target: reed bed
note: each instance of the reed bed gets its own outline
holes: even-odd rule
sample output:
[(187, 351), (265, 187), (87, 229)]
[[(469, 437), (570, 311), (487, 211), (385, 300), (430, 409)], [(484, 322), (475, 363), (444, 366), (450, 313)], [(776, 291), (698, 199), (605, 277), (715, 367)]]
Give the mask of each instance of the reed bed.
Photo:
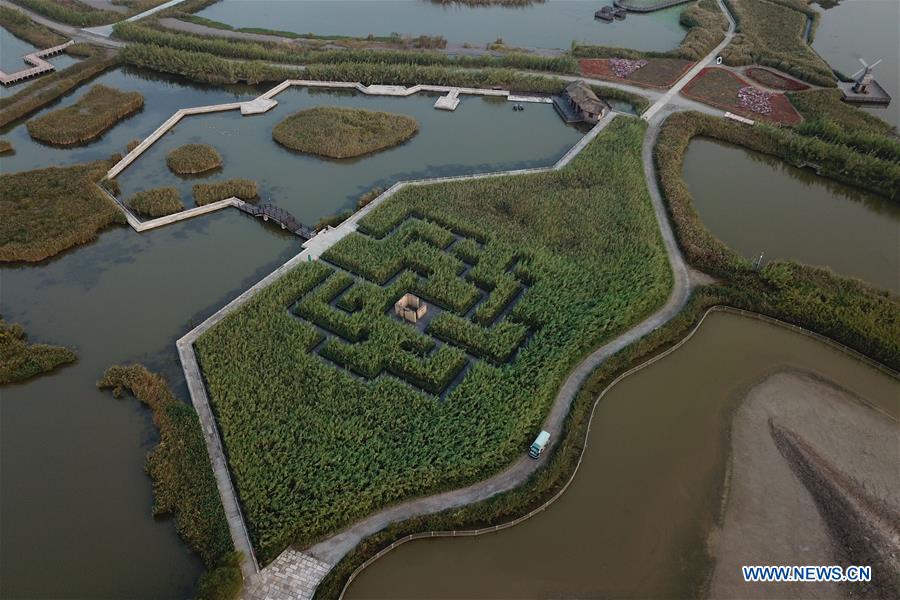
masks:
[(28, 344), (25, 329), (21, 325), (9, 323), (0, 318), (0, 384), (21, 382), (44, 373), (50, 372), (59, 366), (76, 361), (76, 354), (67, 348), (43, 344)]
[(207, 172), (221, 167), (223, 163), (220, 155), (215, 148), (206, 144), (193, 143), (181, 146), (168, 153), (166, 157), (167, 166), (172, 172), (181, 175), (192, 175)]
[(258, 198), (258, 187), (255, 181), (246, 179), (235, 178), (211, 183), (195, 184), (192, 189), (193, 197), (197, 206), (200, 206), (227, 199), (231, 197), (235, 197), (248, 202), (255, 202)]
[(125, 92), (102, 85), (95, 85), (73, 105), (54, 111), (28, 122), (26, 126), (31, 137), (42, 142), (60, 145), (70, 145), (85, 144), (99, 137), (117, 123), (143, 108), (144, 100), (139, 92)]
[(165, 216), (181, 211), (185, 208), (178, 190), (174, 187), (163, 187), (138, 192), (131, 196), (127, 201), (128, 206), (137, 213), (153, 218)]

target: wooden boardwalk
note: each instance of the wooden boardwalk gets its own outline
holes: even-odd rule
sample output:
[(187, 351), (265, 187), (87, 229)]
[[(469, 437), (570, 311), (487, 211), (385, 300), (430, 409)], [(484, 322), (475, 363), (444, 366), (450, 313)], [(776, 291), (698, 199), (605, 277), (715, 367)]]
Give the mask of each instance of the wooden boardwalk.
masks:
[(0, 84), (5, 85), (12, 85), (33, 77), (35, 77), (55, 70), (55, 66), (43, 59), (62, 53), (67, 48), (74, 43), (71, 39), (67, 43), (30, 53), (23, 57), (24, 62), (32, 66), (32, 67), (8, 74), (0, 69)]
[(626, 0), (614, 0), (614, 5), (629, 12), (640, 13), (648, 13), (695, 1), (696, 0), (664, 0), (652, 5), (632, 5)]
[(265, 222), (272, 221), (281, 226), (282, 229), (288, 230), (305, 240), (312, 239), (316, 234), (315, 230), (303, 224), (287, 211), (271, 203), (256, 205), (244, 202), (241, 202), (235, 205), (239, 210), (253, 217), (261, 217)]

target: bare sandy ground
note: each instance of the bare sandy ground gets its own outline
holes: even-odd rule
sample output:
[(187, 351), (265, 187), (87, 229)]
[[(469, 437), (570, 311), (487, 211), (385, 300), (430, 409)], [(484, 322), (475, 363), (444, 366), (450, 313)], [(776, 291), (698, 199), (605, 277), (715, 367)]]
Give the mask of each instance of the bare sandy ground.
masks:
[[(741, 573), (741, 565), (826, 565), (869, 564), (876, 556), (885, 559), (892, 570), (900, 559), (900, 536), (895, 528), (900, 521), (900, 427), (896, 421), (860, 401), (856, 396), (826, 381), (798, 372), (779, 372), (752, 388), (735, 415), (732, 427), (732, 472), (723, 526), (710, 534), (710, 550), (717, 561), (708, 587), (711, 598), (837, 598), (876, 597), (894, 594), (884, 581), (875, 585), (820, 583), (744, 583)], [(830, 497), (798, 467), (790, 452), (784, 453), (787, 438), (800, 445), (812, 459), (826, 486), (837, 495)], [(833, 499), (839, 496), (849, 497), (851, 505), (862, 506), (860, 521), (836, 518), (830, 507), (845, 505)], [(865, 531), (858, 539), (847, 539), (847, 528), (854, 534)], [(876, 538), (877, 550), (868, 549), (870, 538)], [(873, 514), (864, 507), (877, 506)], [(775, 443), (774, 430), (781, 445)]]

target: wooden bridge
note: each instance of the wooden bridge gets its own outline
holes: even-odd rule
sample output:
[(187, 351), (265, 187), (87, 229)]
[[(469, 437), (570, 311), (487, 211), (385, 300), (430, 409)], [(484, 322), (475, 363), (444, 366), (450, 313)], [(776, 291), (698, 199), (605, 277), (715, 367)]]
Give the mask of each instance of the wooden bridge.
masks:
[(238, 209), (247, 214), (254, 217), (260, 217), (267, 222), (270, 220), (281, 226), (282, 229), (288, 230), (302, 238), (308, 240), (315, 236), (316, 231), (303, 224), (287, 211), (271, 203), (267, 203), (256, 205), (245, 202), (236, 204)]
[(23, 59), (26, 63), (32, 65), (32, 68), (25, 69), (9, 74), (0, 70), (0, 84), (9, 85), (55, 70), (55, 66), (43, 59), (59, 54), (75, 42), (71, 40), (63, 44), (24, 55)]
[(614, 0), (614, 4), (616, 7), (624, 9), (630, 12), (639, 13), (647, 13), (672, 7), (694, 1), (695, 0), (661, 0), (661, 1), (651, 5), (634, 5), (629, 3), (628, 0)]

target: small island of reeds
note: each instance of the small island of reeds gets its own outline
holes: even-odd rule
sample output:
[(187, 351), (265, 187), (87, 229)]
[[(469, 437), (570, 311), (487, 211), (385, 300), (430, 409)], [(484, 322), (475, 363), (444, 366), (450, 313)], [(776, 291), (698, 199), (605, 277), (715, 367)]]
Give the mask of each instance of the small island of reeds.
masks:
[(142, 215), (154, 218), (168, 215), (183, 210), (184, 206), (179, 193), (175, 187), (165, 187), (141, 191), (136, 193), (130, 197), (127, 203), (131, 209)]
[(389, 113), (337, 107), (318, 107), (294, 113), (276, 125), (273, 131), (273, 138), (279, 143), (292, 150), (333, 158), (352, 158), (386, 149), (401, 144), (419, 132), (417, 120), (407, 116)]
[(203, 173), (221, 167), (223, 163), (222, 158), (215, 148), (205, 144), (185, 144), (168, 153), (166, 157), (166, 164), (172, 172), (181, 175), (190, 175)]
[(67, 348), (43, 344), (28, 344), (26, 333), (21, 325), (9, 323), (0, 318), (0, 384), (4, 384), (24, 381), (33, 377), (50, 371), (63, 364), (74, 362), (76, 358), (74, 352)]
[(137, 92), (125, 92), (102, 85), (96, 85), (72, 105), (52, 112), (44, 116), (27, 122), (26, 126), (31, 137), (42, 142), (60, 145), (84, 144), (97, 138), (120, 121), (143, 107), (143, 96)]

